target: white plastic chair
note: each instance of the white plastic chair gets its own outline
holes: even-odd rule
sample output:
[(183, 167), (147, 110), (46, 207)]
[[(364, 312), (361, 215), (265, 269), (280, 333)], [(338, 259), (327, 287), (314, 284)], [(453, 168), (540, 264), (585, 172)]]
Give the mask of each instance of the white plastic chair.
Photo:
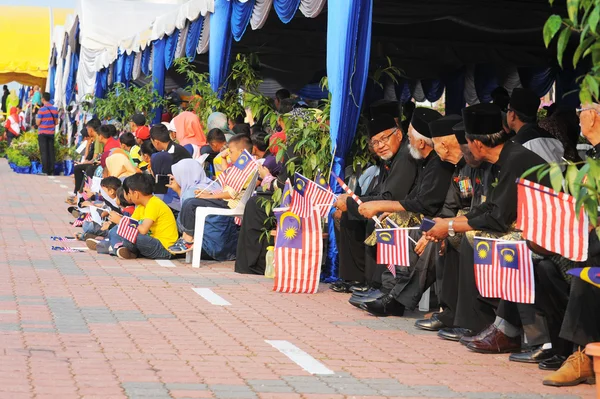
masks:
[[(205, 221), (207, 216), (212, 215), (228, 216), (233, 217), (238, 217), (242, 218), (246, 204), (251, 197), (255, 190), (256, 183), (258, 178), (258, 172), (255, 172), (245, 192), (236, 208), (232, 209), (224, 208), (200, 207), (196, 208), (196, 213), (194, 235), (194, 242), (195, 244), (191, 253), (193, 254), (191, 258), (192, 267), (196, 268), (200, 268), (203, 237)], [(186, 256), (186, 263), (190, 263), (190, 252), (188, 252)]]

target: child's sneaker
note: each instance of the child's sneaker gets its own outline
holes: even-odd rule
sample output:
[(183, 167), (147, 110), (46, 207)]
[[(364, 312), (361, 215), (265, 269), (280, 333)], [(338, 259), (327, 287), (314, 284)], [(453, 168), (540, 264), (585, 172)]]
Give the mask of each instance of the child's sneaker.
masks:
[(86, 245), (90, 250), (95, 251), (97, 250), (97, 246), (100, 241), (96, 239), (90, 238), (89, 238), (85, 240), (86, 244)]
[(182, 238), (181, 238), (177, 240), (175, 244), (168, 248), (168, 251), (173, 254), (177, 255), (178, 254), (184, 254), (191, 251), (193, 248), (194, 243), (191, 243), (186, 241)]
[(118, 248), (116, 252), (117, 256), (122, 259), (134, 259), (138, 256), (127, 248), (123, 246), (119, 248)]

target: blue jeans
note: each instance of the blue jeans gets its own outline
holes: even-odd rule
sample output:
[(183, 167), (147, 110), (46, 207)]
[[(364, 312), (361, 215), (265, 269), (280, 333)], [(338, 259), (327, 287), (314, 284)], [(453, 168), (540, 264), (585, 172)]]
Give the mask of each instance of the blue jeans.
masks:
[(82, 227), (84, 234), (92, 234), (98, 236), (104, 237), (108, 237), (108, 230), (102, 230), (100, 225), (92, 221), (84, 221)]
[(171, 253), (167, 251), (159, 240), (148, 235), (138, 234), (137, 239), (135, 244), (123, 238), (117, 234), (117, 230), (118, 226), (114, 226), (109, 232), (109, 238), (110, 246), (112, 249), (111, 254), (116, 254), (115, 244), (116, 245), (120, 244), (140, 256), (150, 259), (171, 259)]

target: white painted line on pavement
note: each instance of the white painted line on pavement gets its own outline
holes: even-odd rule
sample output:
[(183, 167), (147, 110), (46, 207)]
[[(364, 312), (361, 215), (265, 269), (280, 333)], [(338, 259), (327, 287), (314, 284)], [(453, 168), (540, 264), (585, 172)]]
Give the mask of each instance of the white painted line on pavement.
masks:
[(223, 298), (215, 293), (211, 289), (205, 288), (192, 288), (196, 293), (202, 297), (207, 301), (214, 305), (221, 306), (230, 306), (231, 304)]
[(288, 341), (282, 340), (265, 340), (265, 342), (271, 345), (289, 358), (303, 369), (311, 374), (328, 375), (333, 375), (335, 373), (313, 357)]
[(48, 176), (48, 178), (52, 180), (56, 179), (56, 177), (54, 176)]
[(68, 186), (63, 184), (62, 185), (61, 183), (60, 188), (68, 188)]
[(172, 268), (176, 267), (174, 263), (172, 261), (168, 260), (156, 260), (156, 262), (159, 266), (164, 267)]
[(0, 314), (15, 314), (18, 312), (15, 310), (0, 310)]

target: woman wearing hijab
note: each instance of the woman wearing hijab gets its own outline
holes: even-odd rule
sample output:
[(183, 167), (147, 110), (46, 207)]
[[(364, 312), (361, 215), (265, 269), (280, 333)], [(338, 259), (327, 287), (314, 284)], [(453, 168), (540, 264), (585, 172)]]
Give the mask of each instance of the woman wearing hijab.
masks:
[(5, 124), (6, 132), (7, 145), (10, 146), (12, 140), (20, 135), (21, 131), (19, 120), (18, 109), (15, 107), (10, 107), (10, 114)]
[(204, 169), (200, 163), (192, 159), (184, 159), (172, 165), (172, 178), (170, 184), (166, 186), (170, 188), (180, 197), (181, 205), (186, 199), (195, 197), (195, 190), (207, 188), (212, 182), (206, 175)]
[(189, 111), (185, 111), (173, 118), (171, 124), (174, 126), (176, 134), (175, 135), (176, 139), (181, 146), (186, 146), (190, 145), (194, 148), (192, 154), (199, 153), (199, 149), (207, 143), (205, 134), (204, 133), (199, 119), (197, 115)]
[(106, 158), (106, 164), (108, 176), (113, 176), (118, 178), (122, 180), (127, 177), (140, 172), (140, 170), (135, 167), (128, 156), (121, 152), (116, 152)]
[(13, 107), (16, 108), (19, 106), (19, 98), (17, 94), (16, 90), (13, 89), (8, 97), (6, 101), (6, 105), (8, 110), (11, 110)]
[(165, 151), (164, 151), (154, 153), (151, 157), (151, 171), (154, 176), (159, 175), (168, 175), (172, 174), (172, 165), (173, 159), (172, 155)]

